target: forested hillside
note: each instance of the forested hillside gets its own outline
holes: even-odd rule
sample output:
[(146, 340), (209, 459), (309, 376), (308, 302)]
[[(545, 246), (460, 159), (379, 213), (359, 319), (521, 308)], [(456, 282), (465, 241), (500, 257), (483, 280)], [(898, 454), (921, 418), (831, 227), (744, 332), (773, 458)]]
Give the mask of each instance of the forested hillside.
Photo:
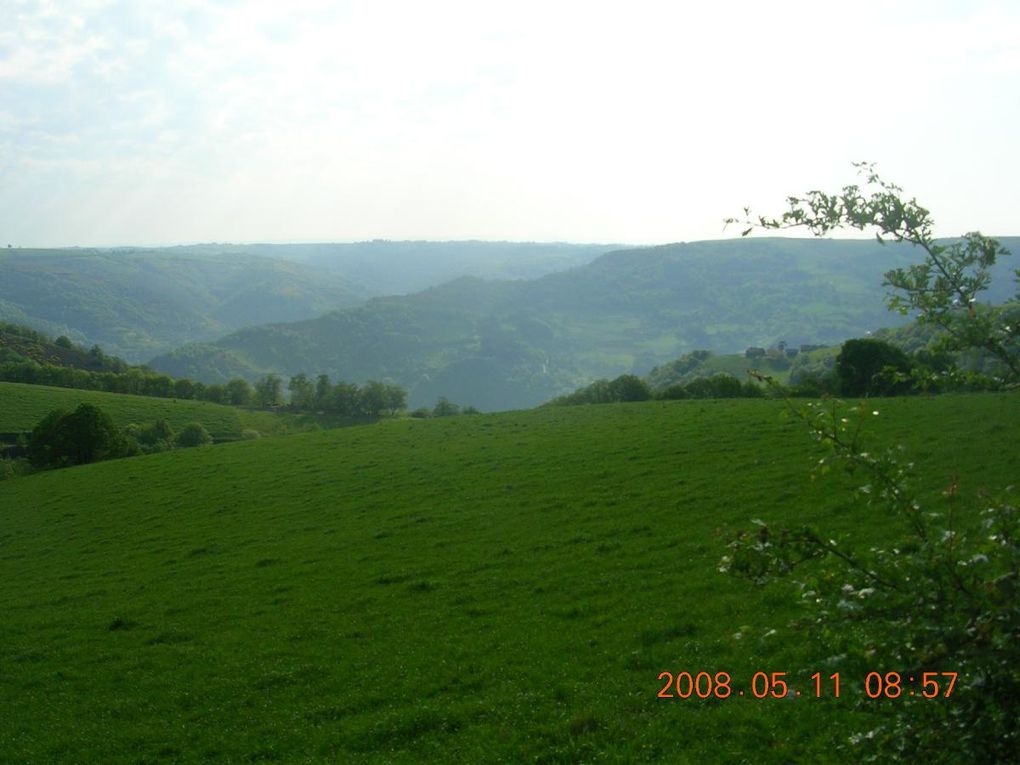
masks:
[[(631, 372), (641, 374), (696, 348), (722, 353), (742, 352), (747, 346), (837, 342), (909, 320), (887, 311), (882, 291), (874, 289), (889, 268), (921, 260), (909, 247), (858, 240), (760, 239), (703, 242), (612, 252), (587, 265), (528, 281), (488, 281), (467, 277), (406, 297), (377, 299), (309, 321), (248, 328), (211, 344), (185, 347), (153, 359), (152, 366), (172, 374), (213, 382), (240, 375), (253, 379), (266, 372), (328, 374), (350, 380), (389, 379), (409, 389), (411, 408), (432, 403), (440, 395), (487, 410), (532, 406), (596, 379)], [(1009, 296), (1007, 279), (999, 279), (988, 296), (998, 302)], [(999, 272), (1004, 275), (1010, 264), (1001, 262)]]
[(311, 272), (298, 264), (255, 256), (236, 255), (196, 257), (171, 254), (164, 250), (29, 250), (11, 249), (0, 252), (0, 320), (31, 326), (54, 336), (63, 335), (82, 345), (98, 344), (111, 353), (136, 363), (173, 347), (196, 339), (211, 338), (247, 325), (269, 321), (291, 321), (315, 316), (325, 311), (357, 303), (365, 296), (358, 288), (339, 276)]
[(612, 247), (603, 245), (461, 242), (398, 242), (379, 241), (347, 244), (306, 244), (194, 245), (164, 248), (64, 249), (45, 250), (12, 248), (0, 251), (0, 321), (14, 322), (89, 346), (95, 344), (135, 364), (192, 341), (210, 340), (249, 325), (303, 320), (356, 304), (372, 296), (401, 294), (427, 288), (467, 274), (492, 278), (531, 278), (586, 263)]

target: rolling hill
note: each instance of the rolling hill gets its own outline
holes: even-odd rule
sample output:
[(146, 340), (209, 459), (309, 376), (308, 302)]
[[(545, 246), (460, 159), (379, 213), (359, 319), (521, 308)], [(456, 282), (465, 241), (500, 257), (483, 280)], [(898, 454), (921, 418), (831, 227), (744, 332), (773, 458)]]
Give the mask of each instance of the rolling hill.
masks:
[[(599, 378), (630, 372), (642, 374), (689, 351), (706, 348), (720, 354), (741, 352), (748, 346), (770, 346), (783, 339), (791, 343), (833, 343), (909, 319), (890, 313), (877, 287), (888, 269), (921, 259), (907, 247), (870, 241), (763, 238), (690, 243), (608, 253), (586, 265), (530, 280), (492, 281), (465, 277), (409, 296), (380, 298), (304, 322), (250, 327), (208, 344), (190, 345), (151, 360), (153, 368), (213, 383), (238, 375), (253, 379), (263, 374), (325, 373), (346, 380), (389, 379), (410, 390), (410, 407), (432, 404), (439, 395), (486, 410), (530, 407)], [(1007, 263), (1001, 263), (990, 299), (998, 302), (1012, 294)], [(1017, 240), (1002, 240), (1015, 248)]]
[(65, 335), (78, 344), (98, 344), (111, 353), (136, 363), (183, 343), (216, 336), (253, 323), (269, 321), (291, 321), (315, 316), (324, 311), (358, 303), (365, 295), (341, 277), (310, 272), (296, 263), (253, 256), (189, 257), (148, 250), (9, 250), (0, 251), (0, 320), (31, 326), (54, 336)]
[(621, 245), (595, 244), (470, 241), (407, 241), (375, 240), (355, 243), (311, 243), (224, 245), (193, 245), (173, 249), (184, 253), (209, 255), (250, 254), (296, 262), (317, 270), (343, 277), (361, 286), (368, 296), (402, 295), (417, 292), (465, 276), (493, 280), (532, 279), (588, 263), (604, 253), (618, 249)]
[(238, 245), (209, 244), (162, 248), (63, 249), (54, 250), (8, 249), (0, 251), (0, 320), (24, 325), (89, 346), (95, 343), (135, 364), (186, 343), (212, 339), (249, 325), (310, 319), (328, 311), (355, 305), (372, 296), (412, 292), (467, 274), (492, 278), (530, 278), (587, 262), (612, 247), (594, 245), (464, 242), (378, 242), (350, 244)]
[[(781, 587), (755, 589), (716, 572), (725, 532), (757, 516), (778, 523), (816, 522), (865, 546), (888, 537), (887, 519), (847, 511), (844, 475), (809, 481), (818, 449), (801, 427), (780, 419), (780, 401), (691, 402), (546, 409), (432, 421), (409, 420), (157, 455), (44, 473), (0, 484), (0, 698), (9, 700), (0, 719), (0, 760), (7, 762), (367, 762), (640, 761), (788, 763), (834, 760), (850, 733), (880, 721), (883, 706), (848, 715), (851, 694), (861, 694), (860, 679), (847, 679), (843, 698), (667, 700), (657, 698), (661, 671), (729, 672), (743, 685), (754, 671), (785, 671), (798, 689), (825, 663), (806, 633), (788, 626), (799, 613), (796, 594)], [(1014, 395), (998, 394), (876, 400), (872, 437), (904, 443), (917, 460), (925, 501), (936, 501), (948, 475), (959, 474), (960, 507), (1015, 478), (1020, 414)]]

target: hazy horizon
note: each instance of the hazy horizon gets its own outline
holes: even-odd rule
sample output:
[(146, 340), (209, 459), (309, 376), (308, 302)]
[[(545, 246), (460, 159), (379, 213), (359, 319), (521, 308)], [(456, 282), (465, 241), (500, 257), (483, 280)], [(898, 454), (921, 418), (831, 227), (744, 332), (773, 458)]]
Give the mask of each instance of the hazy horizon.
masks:
[(786, 196), (812, 188), (833, 189), (857, 180), (851, 162), (867, 160), (932, 211), (940, 237), (977, 230), (1004, 236), (1016, 231), (1020, 161), (1012, 131), (1020, 112), (1020, 7), (1006, 2), (862, 3), (843, 9), (803, 2), (768, 5), (733, 1), (705, 8), (665, 2), (484, 5), (444, 0), (436, 3), (220, 2), (201, 0), (136, 4), (108, 0), (20, 1), (0, 7), (0, 247), (170, 246), (201, 243), (291, 243), (389, 241), (601, 242), (640, 245), (732, 238), (721, 220), (745, 207), (778, 213)]

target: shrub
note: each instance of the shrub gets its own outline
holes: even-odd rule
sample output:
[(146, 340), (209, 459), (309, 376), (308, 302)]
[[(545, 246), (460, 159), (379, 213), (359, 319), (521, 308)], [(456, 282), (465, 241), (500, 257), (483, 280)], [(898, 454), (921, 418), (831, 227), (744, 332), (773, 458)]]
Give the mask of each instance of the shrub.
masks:
[(191, 422), (184, 426), (176, 438), (175, 444), (179, 447), (194, 447), (212, 443), (212, 437), (201, 423), (195, 422)]
[[(813, 634), (828, 657), (829, 670), (860, 680), (875, 671), (897, 671), (904, 697), (912, 686), (920, 695), (925, 677), (940, 684), (939, 697), (909, 703), (906, 697), (881, 708), (859, 690), (855, 705), (884, 712), (884, 719), (872, 729), (853, 734), (854, 760), (927, 757), (947, 761), (1011, 762), (1020, 744), (1020, 601), (1016, 594), (1020, 546), (1020, 511), (1007, 490), (1002, 497), (971, 508), (957, 507), (955, 478), (946, 489), (941, 503), (924, 506), (915, 490), (910, 466), (902, 463), (897, 450), (876, 453), (862, 449), (860, 419), (876, 415), (878, 410), (834, 402), (790, 410), (805, 421), (830, 454), (819, 462), (823, 473), (833, 464), (843, 467), (860, 482), (852, 500), (868, 513), (882, 512), (894, 518), (898, 528), (883, 546), (857, 550), (849, 539), (838, 540), (811, 528), (775, 529), (758, 520), (754, 531), (737, 533), (719, 568), (763, 584), (777, 577), (791, 579), (807, 614), (794, 628)], [(955, 693), (946, 701), (949, 674), (956, 676)]]
[(53, 411), (42, 420), (31, 433), (28, 443), (28, 458), (35, 467), (60, 467), (82, 464), (125, 456), (127, 452), (127, 443), (107, 413), (90, 404), (81, 404), (72, 414), (59, 410)]

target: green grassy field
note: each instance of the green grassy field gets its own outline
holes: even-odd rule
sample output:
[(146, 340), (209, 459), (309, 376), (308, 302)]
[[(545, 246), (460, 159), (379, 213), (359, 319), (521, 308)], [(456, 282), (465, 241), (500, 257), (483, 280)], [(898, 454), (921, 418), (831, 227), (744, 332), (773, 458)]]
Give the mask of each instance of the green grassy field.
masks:
[[(836, 759), (835, 746), (865, 722), (850, 708), (855, 686), (848, 680), (842, 699), (658, 700), (660, 671), (729, 671), (743, 688), (754, 671), (789, 672), (793, 686), (807, 690), (810, 672), (826, 668), (810, 634), (786, 628), (799, 611), (785, 586), (756, 589), (716, 572), (726, 533), (758, 516), (773, 522), (814, 521), (835, 535), (852, 532), (866, 545), (889, 534), (888, 521), (846, 507), (847, 476), (808, 478), (819, 453), (802, 425), (781, 419), (782, 402), (736, 399), (574, 407), (424, 421), (406, 420), (148, 456), (42, 473), (0, 484), (0, 762), (577, 762), (816, 762)], [(965, 501), (1016, 480), (1020, 411), (1015, 394), (875, 400), (872, 435), (908, 446), (933, 500), (955, 472)]]
[(167, 419), (175, 431), (191, 422), (201, 422), (211, 434), (224, 437), (238, 437), (242, 429), (250, 428), (265, 434), (279, 434), (288, 430), (288, 420), (274, 413), (242, 410), (237, 408), (201, 401), (169, 399), (5, 382), (0, 382), (0, 432), (9, 433), (29, 431), (51, 411), (57, 409), (72, 410), (82, 403), (94, 404), (108, 413), (117, 425), (122, 427), (130, 423), (146, 424), (161, 419)]

